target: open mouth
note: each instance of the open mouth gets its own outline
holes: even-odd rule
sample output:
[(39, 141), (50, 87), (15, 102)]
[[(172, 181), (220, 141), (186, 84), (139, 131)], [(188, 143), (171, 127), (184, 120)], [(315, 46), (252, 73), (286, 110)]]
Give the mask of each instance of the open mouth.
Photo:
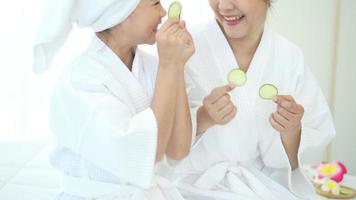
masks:
[(224, 20), (227, 24), (227, 25), (232, 26), (239, 24), (245, 17), (245, 15), (235, 15), (233, 16), (222, 16)]
[(155, 24), (157, 25), (151, 30), (155, 33), (157, 33), (157, 32), (159, 28), (158, 28), (162, 22), (160, 20), (159, 23)]

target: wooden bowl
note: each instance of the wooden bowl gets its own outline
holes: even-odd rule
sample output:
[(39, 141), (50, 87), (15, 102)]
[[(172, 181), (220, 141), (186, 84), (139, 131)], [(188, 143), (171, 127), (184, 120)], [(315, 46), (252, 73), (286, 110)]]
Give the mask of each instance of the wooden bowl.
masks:
[[(352, 199), (356, 197), (356, 190), (352, 188), (346, 186), (340, 185), (340, 194), (339, 195), (335, 195), (330, 192), (326, 192), (321, 190), (321, 185), (316, 185), (315, 183), (315, 189), (316, 193), (317, 193), (322, 196), (331, 199)], [(346, 190), (350, 192), (350, 194), (344, 194), (341, 192), (342, 190)]]

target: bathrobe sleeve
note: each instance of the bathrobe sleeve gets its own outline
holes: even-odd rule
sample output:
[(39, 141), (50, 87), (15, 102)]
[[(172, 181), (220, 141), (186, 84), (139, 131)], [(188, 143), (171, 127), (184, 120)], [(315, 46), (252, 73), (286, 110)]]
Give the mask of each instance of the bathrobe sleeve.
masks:
[(312, 152), (324, 148), (329, 144), (336, 133), (331, 114), (326, 100), (323, 95), (321, 90), (316, 80), (308, 67), (304, 67), (296, 93), (295, 97), (296, 101), (304, 107), (305, 111), (302, 121), (302, 130), (301, 141), (299, 149), (299, 155), (302, 162), (304, 161), (303, 157)]
[[(89, 76), (81, 75), (78, 80), (71, 72), (61, 82), (54, 95), (51, 107), (51, 127), (57, 137), (59, 144), (65, 146), (99, 167), (115, 175), (121, 180), (139, 187), (146, 188), (150, 186), (154, 173), (157, 139), (157, 126), (155, 117), (153, 111), (149, 108), (137, 113), (130, 110), (130, 106), (123, 103), (122, 99), (126, 94), (124, 90), (121, 95), (113, 94), (108, 86), (102, 83), (102, 80), (94, 79)], [(96, 74), (100, 78), (100, 71)]]
[(305, 111), (302, 120), (302, 126), (301, 137), (298, 155), (299, 169), (293, 171), (291, 179), (291, 188), (296, 192), (302, 194), (306, 192), (301, 180), (304, 175), (302, 169), (301, 169), (304, 164), (308, 164), (308, 158), (312, 157), (316, 153), (320, 153), (324, 151), (335, 135), (336, 133), (331, 113), (326, 100), (315, 78), (309, 68), (304, 64), (304, 60), (301, 51), (300, 54), (300, 65), (301, 71), (296, 92), (294, 96), (297, 102), (303, 106)]
[(267, 151), (263, 159), (266, 166), (264, 169), (272, 177), (282, 184), (287, 186), (288, 185), (291, 190), (300, 196), (305, 196), (302, 194), (305, 194), (313, 192), (301, 169), (306, 160), (305, 158), (308, 157), (315, 152), (322, 152), (335, 135), (335, 130), (330, 111), (328, 105), (316, 80), (310, 70), (305, 64), (302, 52), (299, 49), (297, 56), (297, 61), (294, 66), (297, 70), (294, 78), (291, 77), (290, 80), (295, 80), (294, 88), (291, 94), (295, 99), (297, 103), (303, 105), (305, 112), (302, 121), (302, 125), (301, 138), (298, 155), (299, 164), (299, 168), (292, 171), (285, 151), (283, 145), (279, 136), (275, 136), (270, 140), (266, 140), (264, 146), (269, 146)]

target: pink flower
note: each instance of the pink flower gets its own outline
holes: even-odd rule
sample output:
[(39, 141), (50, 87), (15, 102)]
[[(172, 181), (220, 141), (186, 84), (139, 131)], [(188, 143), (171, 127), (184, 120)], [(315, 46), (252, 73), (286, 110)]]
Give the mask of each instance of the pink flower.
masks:
[(347, 172), (347, 170), (345, 166), (340, 162), (337, 162), (329, 163), (324, 162), (317, 167), (318, 177), (320, 179), (327, 178), (334, 181), (338, 183), (342, 181), (344, 176)]

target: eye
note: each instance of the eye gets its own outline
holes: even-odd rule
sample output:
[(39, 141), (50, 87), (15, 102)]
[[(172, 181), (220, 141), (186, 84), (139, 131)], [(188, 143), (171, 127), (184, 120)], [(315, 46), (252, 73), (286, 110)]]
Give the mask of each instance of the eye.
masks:
[(155, 6), (160, 4), (160, 1), (158, 1), (154, 4)]

